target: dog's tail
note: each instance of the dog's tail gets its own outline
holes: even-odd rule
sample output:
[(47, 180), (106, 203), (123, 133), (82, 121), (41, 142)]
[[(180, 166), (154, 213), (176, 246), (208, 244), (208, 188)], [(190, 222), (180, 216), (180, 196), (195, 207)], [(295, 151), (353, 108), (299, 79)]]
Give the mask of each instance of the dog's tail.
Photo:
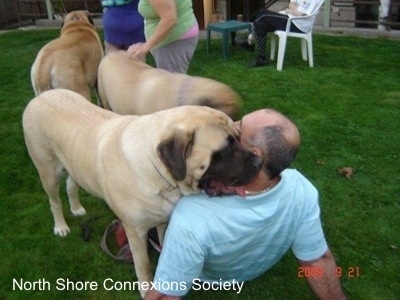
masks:
[(47, 60), (44, 60), (40, 58), (44, 55), (40, 52), (37, 58), (33, 64), (31, 68), (31, 81), (33, 89), (35, 93), (35, 96), (37, 96), (43, 92), (49, 90), (53, 88), (52, 85), (53, 79), (52, 81), (51, 71), (46, 66)]

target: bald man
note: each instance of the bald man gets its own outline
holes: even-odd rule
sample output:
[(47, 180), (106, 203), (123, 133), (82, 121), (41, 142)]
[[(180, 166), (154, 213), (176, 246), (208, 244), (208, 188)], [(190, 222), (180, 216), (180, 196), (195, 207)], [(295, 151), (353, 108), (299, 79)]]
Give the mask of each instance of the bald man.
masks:
[[(176, 206), (172, 214), (165, 237), (152, 288), (145, 299), (179, 299), (191, 289), (201, 289), (230, 290), (234, 293), (240, 293), (244, 283), (261, 275), (281, 259), (290, 248), (300, 263), (299, 271), (308, 269), (308, 281), (315, 294), (321, 299), (345, 299), (339, 280), (335, 275), (336, 264), (333, 256), (327, 245), (321, 225), (317, 190), (302, 174), (293, 169), (288, 168), (296, 156), (300, 142), (300, 135), (296, 125), (285, 116), (274, 110), (264, 109), (245, 115), (236, 125), (240, 132), (240, 143), (264, 159), (264, 164), (258, 175), (249, 183), (240, 189), (235, 189), (236, 194), (213, 197), (203, 194), (183, 197)], [(219, 194), (218, 190), (211, 193)], [(221, 192), (227, 192), (222, 187)], [(298, 274), (296, 269), (292, 274)]]

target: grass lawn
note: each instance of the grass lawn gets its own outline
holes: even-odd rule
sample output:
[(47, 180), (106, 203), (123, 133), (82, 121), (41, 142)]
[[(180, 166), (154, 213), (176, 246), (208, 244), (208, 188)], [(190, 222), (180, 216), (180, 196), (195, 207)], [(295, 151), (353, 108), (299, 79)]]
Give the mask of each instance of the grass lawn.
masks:
[[(277, 73), (275, 63), (263, 68), (249, 69), (244, 67), (256, 55), (234, 48), (228, 60), (223, 61), (220, 40), (213, 40), (209, 54), (205, 54), (205, 41), (201, 41), (189, 70), (190, 74), (212, 78), (230, 85), (242, 95), (244, 102), (242, 114), (264, 107), (275, 108), (292, 118), (299, 127), (302, 135), (302, 147), (294, 166), (309, 178), (319, 190), (323, 225), (327, 239), (340, 267), (342, 283), (350, 299), (400, 299), (400, 91), (400, 41), (393, 40), (314, 35), (315, 68), (310, 69), (301, 59), (300, 48), (297, 40), (289, 40), (283, 71)], [(105, 227), (115, 217), (104, 203), (82, 191), (81, 199), (89, 214), (81, 218), (72, 217), (65, 200), (64, 211), (72, 232), (65, 238), (55, 237), (52, 233), (53, 222), (46, 196), (42, 188), (36, 171), (27, 153), (22, 135), (21, 116), (26, 105), (33, 96), (30, 80), (30, 68), (39, 49), (48, 41), (58, 36), (59, 30), (16, 31), (0, 35), (0, 200), (0, 299), (140, 299), (137, 291), (119, 290), (119, 282), (136, 281), (133, 266), (112, 260), (100, 250), (99, 243)], [(300, 278), (298, 265), (293, 255), (289, 252), (279, 263), (262, 276), (244, 286), (240, 294), (233, 291), (192, 291), (186, 299), (315, 299), (305, 278)], [(19, 291), (14, 283), (23, 281), (32, 283), (44, 279), (51, 283), (50, 290)], [(71, 281), (91, 281), (99, 285), (93, 290), (79, 291), (66, 288), (67, 278)], [(96, 217), (91, 223), (92, 235), (89, 243), (82, 240), (80, 224)], [(346, 166), (354, 168), (355, 174), (349, 179), (339, 174), (338, 169)], [(156, 265), (157, 253), (150, 249), (152, 261)]]

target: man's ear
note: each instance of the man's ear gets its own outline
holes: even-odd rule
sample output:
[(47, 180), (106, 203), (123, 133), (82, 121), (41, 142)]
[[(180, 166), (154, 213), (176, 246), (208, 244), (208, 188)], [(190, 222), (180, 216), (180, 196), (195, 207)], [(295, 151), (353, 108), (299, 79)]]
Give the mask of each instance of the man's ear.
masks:
[(263, 156), (262, 150), (257, 148), (253, 148), (251, 151), (256, 155), (260, 157), (264, 157)]
[(160, 143), (157, 148), (157, 152), (160, 158), (176, 180), (181, 181), (186, 177), (186, 159), (191, 153), (194, 141), (195, 132), (188, 132), (181, 130), (176, 130), (173, 135), (168, 138)]

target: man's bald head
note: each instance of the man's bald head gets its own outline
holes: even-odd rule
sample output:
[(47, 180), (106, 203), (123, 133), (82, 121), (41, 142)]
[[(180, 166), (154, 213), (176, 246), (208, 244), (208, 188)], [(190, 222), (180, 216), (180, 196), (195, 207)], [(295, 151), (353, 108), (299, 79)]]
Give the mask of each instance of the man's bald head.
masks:
[(277, 176), (292, 163), (297, 154), (300, 142), (300, 134), (296, 125), (288, 118), (282, 114), (272, 109), (264, 109), (255, 111), (244, 116), (241, 121), (237, 122), (241, 135), (240, 140), (246, 147), (259, 153), (262, 157), (264, 161), (264, 170), (269, 177), (273, 178)]

